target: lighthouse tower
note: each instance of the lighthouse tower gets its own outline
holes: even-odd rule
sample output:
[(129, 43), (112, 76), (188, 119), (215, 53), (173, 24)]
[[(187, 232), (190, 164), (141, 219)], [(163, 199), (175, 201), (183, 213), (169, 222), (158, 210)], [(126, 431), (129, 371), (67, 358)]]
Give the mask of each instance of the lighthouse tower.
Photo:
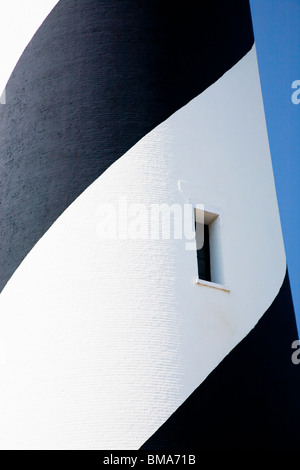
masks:
[[(248, 0), (174, 2), (170, 0), (149, 0), (143, 2), (124, 0), (60, 0), (23, 53), (7, 85), (5, 105), (0, 105), (0, 201), (0, 289), (0, 449), (179, 449), (196, 451), (230, 449), (297, 449), (300, 386), (299, 371), (291, 359), (297, 334), (287, 272)], [(191, 221), (193, 238), (175, 232), (179, 218)], [(153, 230), (155, 208), (160, 215), (157, 232)], [(170, 230), (166, 236), (167, 216)]]

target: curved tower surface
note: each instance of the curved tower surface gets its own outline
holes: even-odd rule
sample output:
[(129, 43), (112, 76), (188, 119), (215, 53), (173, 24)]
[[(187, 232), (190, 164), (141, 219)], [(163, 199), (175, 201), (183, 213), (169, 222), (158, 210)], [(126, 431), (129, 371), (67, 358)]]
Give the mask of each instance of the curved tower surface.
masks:
[[(1, 175), (0, 238), (1, 249), (0, 296), (0, 449), (180, 449), (193, 451), (231, 449), (296, 449), (299, 418), (300, 373), (291, 358), (297, 333), (288, 277), (264, 114), (250, 12), (248, 0), (174, 2), (170, 0), (134, 2), (127, 0), (61, 0), (48, 16), (24, 52), (7, 85), (5, 105), (0, 106)], [(197, 242), (179, 230), (194, 218)], [(154, 213), (161, 212), (157, 227)]]

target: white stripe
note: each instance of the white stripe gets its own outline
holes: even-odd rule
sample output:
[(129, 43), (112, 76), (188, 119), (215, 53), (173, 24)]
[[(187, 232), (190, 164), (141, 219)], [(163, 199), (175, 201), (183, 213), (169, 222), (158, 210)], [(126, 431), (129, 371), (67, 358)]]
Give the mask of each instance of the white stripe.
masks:
[[(265, 124), (255, 52), (254, 48), (237, 65), (206, 91), (151, 132), (114, 164), (72, 204), (30, 253), (7, 285), (0, 298), (0, 335), (6, 345), (5, 360), (1, 362), (0, 411), (0, 445), (4, 448), (132, 449), (141, 446), (255, 325), (278, 293), (285, 274), (285, 260)], [(194, 202), (205, 203), (221, 209), (221, 251), (224, 279), (231, 292), (194, 284), (197, 271), (195, 252), (185, 250), (185, 240), (118, 240), (102, 241), (97, 237), (98, 209), (102, 203), (118, 203), (120, 196), (126, 197), (129, 203), (184, 203), (183, 197), (176, 184), (185, 180), (184, 191)]]

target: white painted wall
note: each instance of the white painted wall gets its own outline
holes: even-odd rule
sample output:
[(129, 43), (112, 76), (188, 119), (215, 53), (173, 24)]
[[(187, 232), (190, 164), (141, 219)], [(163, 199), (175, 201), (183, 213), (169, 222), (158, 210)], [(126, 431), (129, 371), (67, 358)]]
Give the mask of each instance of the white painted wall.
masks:
[[(273, 179), (255, 52), (255, 47), (238, 64), (207, 90), (151, 132), (113, 165), (73, 203), (28, 255), (0, 296), (0, 342), (7, 353), (0, 367), (0, 444), (2, 448), (134, 449), (142, 445), (255, 325), (278, 293), (285, 274), (285, 258)], [(185, 203), (183, 195), (178, 189), (178, 180), (185, 181), (184, 192), (193, 202), (205, 203), (220, 209), (221, 252), (225, 284), (230, 288), (230, 293), (194, 284), (197, 274), (196, 253), (185, 250), (185, 240), (100, 240), (96, 232), (100, 220), (99, 207), (104, 203), (118, 204), (120, 195), (128, 197), (128, 203)]]

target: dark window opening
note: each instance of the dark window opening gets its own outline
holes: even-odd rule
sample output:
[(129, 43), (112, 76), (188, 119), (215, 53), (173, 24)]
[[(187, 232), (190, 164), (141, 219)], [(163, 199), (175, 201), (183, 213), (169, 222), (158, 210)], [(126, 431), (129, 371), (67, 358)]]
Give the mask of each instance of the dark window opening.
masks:
[[(198, 278), (207, 281), (211, 281), (210, 257), (209, 236), (209, 226), (196, 223), (196, 239), (198, 245), (198, 240), (201, 240), (201, 248), (199, 249), (197, 248), (197, 254), (198, 274)], [(204, 234), (199, 231), (204, 229)], [(203, 240), (203, 235), (205, 236)]]

